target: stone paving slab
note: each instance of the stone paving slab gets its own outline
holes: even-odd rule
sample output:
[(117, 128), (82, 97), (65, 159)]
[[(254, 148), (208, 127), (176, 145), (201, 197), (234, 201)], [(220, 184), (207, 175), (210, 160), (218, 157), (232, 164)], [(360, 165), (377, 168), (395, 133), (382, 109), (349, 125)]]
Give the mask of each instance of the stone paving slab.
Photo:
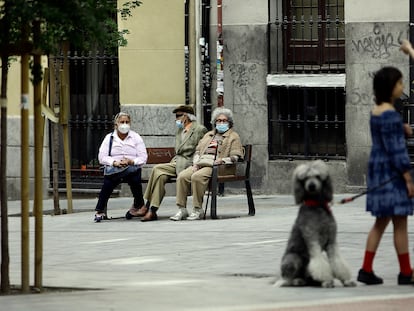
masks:
[[(218, 220), (172, 222), (167, 218), (176, 212), (174, 197), (167, 197), (159, 211), (160, 221), (142, 223), (137, 219), (130, 220), (116, 219), (96, 224), (92, 222), (96, 199), (74, 200), (75, 213), (57, 216), (43, 215), (43, 286), (55, 288), (74, 288), (79, 290), (37, 294), (0, 296), (0, 310), (18, 311), (95, 310), (262, 310), (343, 310), (376, 310), (409, 310), (414, 300), (414, 286), (397, 286), (398, 264), (393, 245), (392, 227), (388, 228), (379, 249), (374, 268), (377, 273), (385, 279), (382, 286), (367, 286), (360, 284), (354, 288), (344, 288), (338, 282), (333, 289), (307, 287), (295, 288), (280, 288), (273, 286), (279, 275), (279, 266), (289, 233), (298, 209), (291, 196), (255, 196), (256, 216), (252, 217), (247, 216), (247, 203), (244, 195), (218, 197)], [(374, 219), (364, 211), (365, 200), (361, 198), (344, 205), (335, 204), (332, 208), (338, 223), (338, 240), (342, 254), (352, 268), (354, 280), (361, 264), (366, 236)], [(9, 217), (10, 269), (12, 284), (19, 285), (21, 264), (20, 251), (20, 217)], [(115, 198), (110, 200), (108, 208), (111, 216), (122, 218), (132, 201), (128, 198)], [(30, 274), (33, 279), (33, 254), (34, 220), (31, 216), (30, 234), (31, 238), (31, 261)], [(21, 202), (9, 202), (9, 214), (18, 216)], [(409, 222), (410, 242), (411, 249), (414, 242), (412, 218)], [(53, 202), (45, 199), (44, 210), (51, 210)], [(340, 194), (335, 197), (335, 202), (350, 195)]]

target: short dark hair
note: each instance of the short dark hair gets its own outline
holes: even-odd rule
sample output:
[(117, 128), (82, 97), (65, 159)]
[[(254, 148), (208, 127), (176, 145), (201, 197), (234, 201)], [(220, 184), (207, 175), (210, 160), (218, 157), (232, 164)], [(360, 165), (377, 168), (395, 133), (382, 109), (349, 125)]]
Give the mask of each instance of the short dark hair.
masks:
[(377, 105), (381, 104), (383, 102), (392, 102), (392, 94), (395, 86), (398, 81), (402, 78), (402, 74), (400, 70), (394, 67), (383, 67), (375, 73), (373, 81), (373, 88), (375, 97), (375, 101)]

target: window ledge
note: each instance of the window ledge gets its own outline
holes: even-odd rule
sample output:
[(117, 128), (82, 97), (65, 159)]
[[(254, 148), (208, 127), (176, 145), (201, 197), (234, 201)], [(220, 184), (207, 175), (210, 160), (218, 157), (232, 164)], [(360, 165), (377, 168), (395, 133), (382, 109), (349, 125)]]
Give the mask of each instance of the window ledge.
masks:
[(268, 86), (277, 86), (300, 87), (310, 87), (314, 88), (333, 87), (345, 87), (345, 74), (268, 74), (266, 80)]

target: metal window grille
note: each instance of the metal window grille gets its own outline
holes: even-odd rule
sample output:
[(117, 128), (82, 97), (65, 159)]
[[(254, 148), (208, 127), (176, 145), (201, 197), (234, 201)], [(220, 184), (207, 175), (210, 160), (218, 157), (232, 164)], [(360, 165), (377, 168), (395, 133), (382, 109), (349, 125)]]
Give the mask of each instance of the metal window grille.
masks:
[(291, 87), (280, 86), (269, 88), (269, 118), (270, 122), (269, 131), (269, 159), (313, 159), (317, 158), (324, 159), (345, 159), (346, 154), (345, 131), (345, 103), (344, 88), (337, 87), (327, 88)]
[[(330, 75), (342, 77), (345, 70), (345, 57), (344, 8), (344, 0), (270, 0), (269, 5), (269, 73), (278, 80), (277, 84), (268, 83), (269, 139), (269, 159), (310, 159), (314, 158), (331, 159), (345, 159), (346, 153), (345, 126), (345, 83), (339, 83), (334, 86), (330, 84), (309, 83), (310, 79), (316, 78), (317, 83), (320, 76), (330, 79)], [(304, 84), (298, 84), (285, 82), (286, 76), (306, 80)]]
[(313, 73), (318, 72), (343, 73), (345, 69), (345, 34), (344, 11), (344, 0), (275, 0), (270, 2), (269, 37), (270, 72), (275, 73), (287, 72), (296, 73)]
[[(92, 188), (101, 183), (102, 174), (95, 172), (99, 165), (97, 157), (99, 147), (105, 135), (113, 129), (113, 116), (119, 112), (119, 88), (118, 57), (101, 52), (81, 52), (71, 51), (68, 55), (70, 83), (70, 113), (69, 117), (72, 182), (74, 188)], [(63, 153), (59, 147), (59, 182), (64, 188), (65, 179)], [(58, 55), (50, 58), (51, 67), (57, 72), (63, 67), (63, 55)], [(56, 85), (54, 89), (58, 92), (60, 81), (56, 81)], [(59, 93), (56, 98), (59, 103)]]
[[(404, 94), (402, 96), (399, 100), (396, 100), (395, 105), (396, 110), (401, 113), (402, 119), (403, 117), (403, 122), (408, 124), (410, 127), (414, 129), (414, 104), (410, 103), (410, 99), (408, 95)], [(408, 153), (412, 164), (414, 164), (414, 137), (410, 136), (412, 137), (407, 137), (406, 141)]]

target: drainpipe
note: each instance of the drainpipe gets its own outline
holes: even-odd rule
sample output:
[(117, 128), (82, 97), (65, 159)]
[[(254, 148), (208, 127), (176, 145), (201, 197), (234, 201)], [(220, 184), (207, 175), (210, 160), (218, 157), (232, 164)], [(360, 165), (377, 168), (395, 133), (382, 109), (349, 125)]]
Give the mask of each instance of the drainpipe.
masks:
[(185, 16), (184, 24), (185, 30), (184, 28), (185, 40), (184, 44), (185, 72), (185, 104), (188, 105), (190, 104), (190, 79), (189, 75), (190, 71), (189, 52), (189, 1), (185, 0), (184, 1), (184, 18)]
[(195, 95), (196, 101), (196, 111), (197, 123), (198, 121), (201, 125), (203, 121), (203, 110), (201, 102), (201, 69), (200, 46), (200, 0), (195, 0), (194, 4), (195, 18), (195, 60), (196, 65), (195, 68), (196, 72), (195, 73), (195, 85), (196, 97)]
[(210, 124), (212, 107), (211, 98), (211, 78), (210, 55), (210, 7), (210, 0), (202, 0), (201, 17), (201, 36), (200, 40), (201, 58), (201, 62), (202, 92), (202, 97), (201, 101), (203, 109), (204, 126), (209, 129), (211, 129), (211, 122)]
[[(414, 103), (414, 90), (413, 92), (414, 84), (413, 86), (414, 78), (414, 63), (413, 59), (409, 58), (410, 65), (409, 66), (409, 70), (410, 86), (409, 84), (410, 90), (409, 95), (410, 99), (410, 103)], [(411, 43), (414, 43), (414, 5), (411, 0), (409, 3), (410, 17), (409, 15), (410, 20), (409, 25), (409, 38)]]
[(224, 106), (224, 86), (223, 53), (223, 45), (222, 22), (222, 0), (217, 0), (217, 85), (216, 89), (217, 95), (217, 106), (220, 107)]

